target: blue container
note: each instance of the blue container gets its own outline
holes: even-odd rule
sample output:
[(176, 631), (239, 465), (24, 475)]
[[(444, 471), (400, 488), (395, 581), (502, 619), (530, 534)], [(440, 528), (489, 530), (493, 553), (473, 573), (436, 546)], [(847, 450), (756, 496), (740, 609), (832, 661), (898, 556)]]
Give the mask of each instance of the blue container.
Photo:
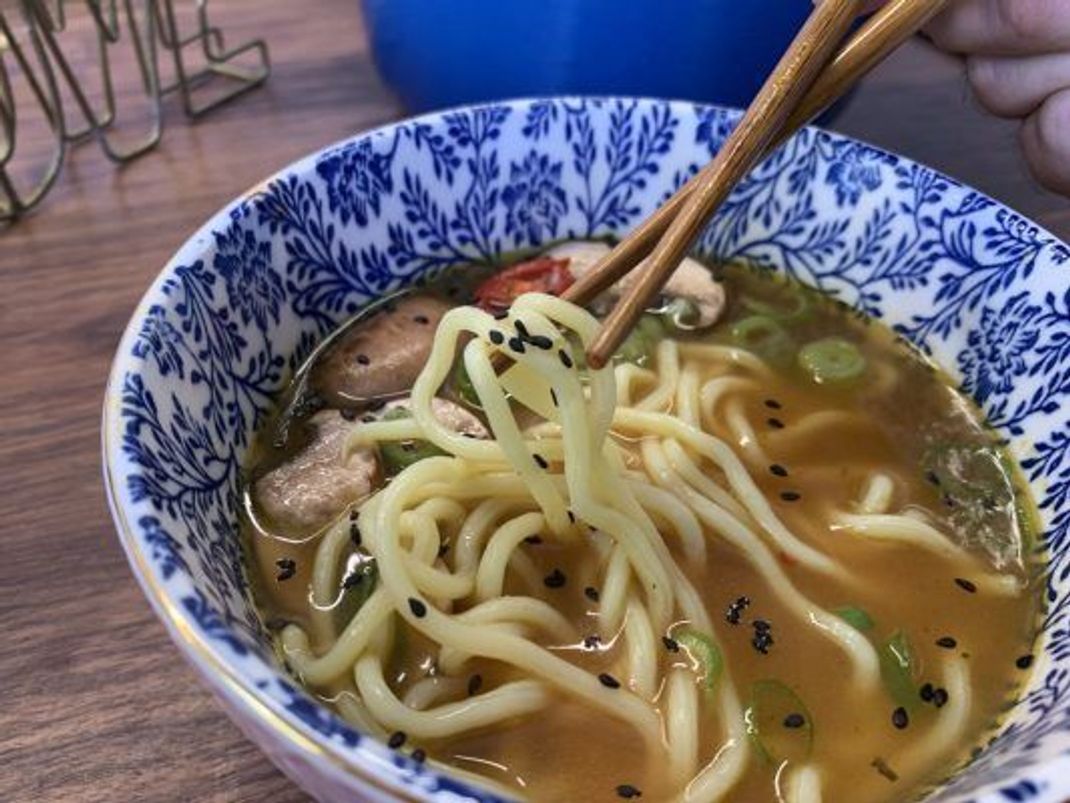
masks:
[(499, 0), (362, 0), (376, 63), (384, 79), (411, 113), (466, 103), (523, 96), (574, 94), (617, 94), (674, 98), (746, 106), (813, 6), (807, 0)]

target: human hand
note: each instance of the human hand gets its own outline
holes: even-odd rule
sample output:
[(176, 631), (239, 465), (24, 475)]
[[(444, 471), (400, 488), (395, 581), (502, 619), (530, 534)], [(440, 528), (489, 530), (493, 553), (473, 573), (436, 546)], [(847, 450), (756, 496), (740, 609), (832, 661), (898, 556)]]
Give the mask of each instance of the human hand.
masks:
[(1019, 136), (1020, 146), (1030, 170), (1040, 183), (1057, 192), (1070, 195), (1070, 0), (951, 0), (950, 5), (927, 26), (926, 32), (940, 49), (964, 56), (969, 83), (982, 105), (997, 116), (1022, 120)]

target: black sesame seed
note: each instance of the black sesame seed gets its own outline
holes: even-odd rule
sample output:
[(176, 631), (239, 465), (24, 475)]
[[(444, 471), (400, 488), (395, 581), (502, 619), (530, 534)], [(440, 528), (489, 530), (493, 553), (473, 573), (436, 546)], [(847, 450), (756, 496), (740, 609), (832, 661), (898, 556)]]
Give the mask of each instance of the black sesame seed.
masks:
[(528, 338), (528, 342), (533, 346), (542, 350), (550, 350), (553, 346), (553, 341), (548, 336), (542, 335), (536, 335)]
[(495, 320), (503, 320), (507, 318), (509, 314), (508, 310), (503, 310), (496, 312), (493, 316)]
[(429, 324), (429, 318), (421, 313), (413, 317), (414, 322), (420, 325), (425, 325)]
[(547, 469), (549, 464), (542, 456), (535, 452), (533, 455), (534, 462), (542, 469)]
[(642, 796), (642, 792), (636, 787), (630, 784), (621, 784), (616, 787), (616, 792), (619, 797), (625, 799), (634, 799)]
[(558, 406), (558, 400), (555, 391), (551, 387), (550, 392), (551, 400), (554, 406)]
[(361, 546), (362, 540), (361, 531), (360, 533), (359, 525), (354, 521), (350, 526), (350, 539), (354, 546)]
[(674, 639), (668, 636), (662, 636), (662, 643), (669, 652), (675, 653), (679, 652), (679, 643)]
[(750, 599), (745, 596), (741, 596), (728, 606), (725, 617), (726, 621), (734, 626), (740, 624), (742, 613), (750, 603)]
[(894, 727), (901, 730), (906, 728), (909, 724), (909, 718), (906, 709), (903, 707), (897, 707), (892, 715), (892, 723)]
[(796, 729), (805, 725), (805, 719), (803, 715), (798, 713), (790, 713), (783, 719), (783, 727), (791, 729)]
[(793, 491), (785, 491), (780, 493), (780, 497), (783, 501), (788, 502), (793, 502), (798, 501), (802, 498), (800, 493)]
[(765, 406), (770, 409), (779, 410), (783, 408), (780, 402), (774, 399), (767, 399), (763, 402)]
[(932, 702), (934, 697), (934, 688), (932, 683), (927, 682), (919, 689), (919, 695), (922, 701), (927, 702)]
[(496, 345), (501, 345), (505, 340), (503, 333), (497, 330), (491, 330), (489, 334), (489, 338), (492, 343)]
[(771, 417), (766, 420), (769, 427), (776, 429), (783, 429), (785, 425), (779, 418)]
[(752, 624), (755, 631), (760, 632), (767, 632), (771, 630), (771, 626), (769, 622), (761, 619), (756, 619), (758, 620), (754, 620)]
[(355, 522), (359, 519), (360, 513), (359, 509), (354, 507), (350, 509), (349, 514), (349, 518), (351, 522)]
[(608, 688), (615, 689), (620, 688), (620, 682), (613, 676), (607, 673), (602, 673), (597, 677), (602, 685)]
[(426, 760), (426, 751), (422, 749), (418, 748), (412, 752), (411, 759), (418, 764), (423, 764)]
[(410, 597), (408, 600), (409, 607), (412, 614), (418, 618), (423, 618), (427, 612), (426, 604), (417, 598)]
[(529, 332), (526, 326), (523, 321), (518, 319), (514, 324), (516, 330), (520, 337), (527, 339), (529, 336)]
[(483, 682), (482, 676), (480, 674), (476, 673), (469, 678), (467, 686), (467, 692), (468, 696), (474, 696), (481, 689)]
[(583, 642), (585, 649), (592, 650), (596, 649), (600, 645), (601, 641), (599, 635), (590, 635), (584, 638)]
[(565, 350), (561, 349), (559, 352), (559, 357), (563, 365), (567, 368), (573, 368), (573, 362), (571, 358)]
[(508, 340), (509, 348), (518, 353), (525, 353), (524, 343), (520, 337), (513, 337)]
[(937, 474), (931, 470), (926, 472), (925, 477), (927, 481), (931, 484), (935, 486), (940, 486), (940, 480)]
[(401, 747), (405, 742), (408, 736), (402, 731), (395, 731), (390, 736), (387, 743), (388, 747), (395, 750)]
[(955, 583), (965, 591), (972, 594), (976, 592), (977, 588), (973, 582), (967, 579), (961, 578), (955, 578)]
[(949, 695), (946, 689), (942, 688), (936, 688), (933, 692), (933, 697), (932, 702), (937, 708), (941, 708), (949, 701)]
[(584, 595), (590, 600), (595, 602), (599, 602), (600, 596), (599, 592), (595, 587), (589, 586), (584, 589)]
[(539, 545), (543, 543), (542, 537), (538, 535), (532, 535), (524, 538), (525, 542), (532, 545)]
[(945, 649), (955, 649), (957, 645), (957, 641), (951, 636), (943, 636), (936, 640), (936, 645)]
[(340, 416), (345, 420), (351, 422), (357, 419), (357, 410), (351, 407), (344, 407), (339, 410)]
[(567, 514), (570, 521), (573, 525), (576, 521), (576, 517), (574, 513), (570, 510), (566, 510)]
[(1015, 666), (1019, 669), (1024, 670), (1030, 668), (1034, 661), (1034, 656), (1030, 654), (1025, 654), (1016, 659)]
[(770, 647), (775, 643), (770, 631), (756, 631), (750, 642), (757, 652), (764, 655), (768, 654)]
[(356, 357), (356, 362), (362, 366), (366, 366), (370, 364), (370, 360), (368, 356), (364, 354), (358, 354)]
[(779, 464), (772, 464), (769, 468), (770, 472), (774, 475), (778, 477), (788, 477), (788, 472), (786, 468)]
[(296, 572), (296, 562), (290, 558), (281, 558), (275, 561), (275, 565), (279, 570), (276, 576), (277, 581), (281, 582), (288, 580), (294, 576)]
[(544, 577), (544, 586), (555, 589), (563, 587), (566, 583), (566, 575), (559, 569), (555, 568), (549, 574)]

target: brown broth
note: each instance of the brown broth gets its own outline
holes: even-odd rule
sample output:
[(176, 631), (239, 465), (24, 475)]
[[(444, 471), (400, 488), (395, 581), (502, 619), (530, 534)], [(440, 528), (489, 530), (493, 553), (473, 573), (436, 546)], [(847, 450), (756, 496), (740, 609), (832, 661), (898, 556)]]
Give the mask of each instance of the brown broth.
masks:
[[(950, 655), (969, 660), (973, 698), (967, 738), (920, 768), (901, 768), (896, 759), (932, 726), (940, 712), (921, 701), (911, 710), (909, 727), (899, 730), (891, 722), (896, 703), (883, 691), (861, 702), (843, 693), (849, 667), (845, 654), (789, 613), (742, 556), (710, 532), (708, 563), (697, 570), (680, 560), (704, 598), (734, 684), (745, 706), (752, 683), (773, 677), (793, 689), (805, 703), (815, 728), (811, 761), (822, 768), (824, 800), (889, 801), (914, 797), (967, 760), (973, 747), (983, 743), (1027, 678), (1014, 661), (1031, 650), (1039, 604), (1031, 509), (1020, 479), (1004, 457), (991, 493), (974, 499), (970, 488), (936, 485), (932, 470), (949, 448), (969, 448), (972, 454), (1001, 454), (974, 407), (953, 389), (948, 379), (879, 323), (862, 319), (812, 292), (734, 266), (720, 269), (731, 301), (726, 318), (700, 341), (729, 342), (733, 323), (755, 312), (745, 298), (783, 310), (801, 297), (808, 312), (787, 326), (797, 343), (835, 335), (855, 343), (868, 362), (866, 377), (839, 389), (816, 385), (792, 362), (780, 367), (776, 380), (753, 393), (736, 395), (768, 456), (788, 474), (750, 465), (751, 474), (787, 526), (804, 540), (848, 567), (859, 582), (846, 589), (785, 559), (782, 566), (804, 595), (829, 610), (848, 605), (863, 608), (876, 623), (867, 635), (877, 645), (899, 631), (908, 636), (918, 663), (916, 683), (940, 682), (935, 670)], [(665, 800), (675, 793), (665, 777), (663, 756), (647, 754), (638, 736), (625, 725), (561, 695), (541, 714), (439, 743), (421, 744), (433, 759), (488, 778), (534, 800), (616, 800), (616, 785), (628, 783), (642, 790), (644, 800)], [(849, 509), (870, 473), (878, 468), (897, 479), (893, 510), (916, 507), (974, 551), (998, 556), (1006, 570), (1030, 581), (1026, 593), (1010, 598), (966, 593), (954, 580), (966, 570), (919, 548), (875, 543), (828, 525), (830, 511)], [(317, 542), (313, 535), (287, 543), (250, 523), (245, 528), (253, 588), (266, 620), (279, 617), (305, 625), (308, 619), (310, 567)], [(562, 588), (532, 590), (510, 575), (506, 590), (538, 595), (557, 606), (582, 632), (596, 633), (595, 607), (582, 592), (597, 579), (588, 549), (544, 543), (522, 546), (543, 575), (560, 568), (568, 579)], [(389, 673), (399, 695), (432, 664), (430, 645), (409, 631)], [(754, 753), (732, 801), (776, 801), (776, 768)], [(812, 413), (832, 409), (851, 413), (861, 419), (848, 430), (834, 429), (792, 444), (793, 427)], [(571, 644), (560, 653), (594, 673), (609, 669), (622, 649), (611, 641), (593, 650)], [(480, 674), (486, 687), (518, 675), (515, 669), (477, 658), (466, 671)], [(766, 655), (752, 647), (753, 619), (769, 621), (774, 642)], [(710, 759), (722, 737), (714, 719), (703, 723), (701, 764)], [(725, 620), (727, 607), (741, 595), (751, 599), (738, 625)], [(276, 559), (293, 557), (299, 570), (292, 579), (278, 583)], [(353, 687), (348, 684), (314, 690), (326, 700)], [(252, 475), (271, 447), (260, 442), (254, 451)], [(953, 651), (935, 644), (944, 635), (956, 639)], [(663, 668), (681, 660), (665, 651), (660, 658)], [(893, 782), (878, 770), (876, 763), (899, 774)], [(786, 490), (800, 495), (794, 502), (780, 498)], [(715, 429), (714, 434), (732, 442), (730, 431)]]

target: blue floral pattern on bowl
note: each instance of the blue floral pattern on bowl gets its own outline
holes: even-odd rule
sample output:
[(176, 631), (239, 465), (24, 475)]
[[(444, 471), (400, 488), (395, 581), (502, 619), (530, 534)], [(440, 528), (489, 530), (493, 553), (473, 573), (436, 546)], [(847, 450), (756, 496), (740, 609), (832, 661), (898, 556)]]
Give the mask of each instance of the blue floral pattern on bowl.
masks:
[[(496, 799), (487, 792), (405, 759), (357, 732), (292, 684), (278, 665), (250, 599), (236, 532), (241, 466), (252, 435), (289, 372), (332, 327), (375, 297), (455, 264), (489, 262), (502, 252), (563, 237), (618, 235), (640, 220), (714, 154), (738, 117), (733, 111), (680, 103), (630, 99), (565, 98), (466, 108), (407, 121), (355, 137), (294, 164), (224, 209), (183, 246), (146, 295), (125, 333), (111, 374), (104, 416), (105, 462), (111, 508), (134, 571), (176, 642), (245, 731), (306, 789), (321, 799), (414, 797), (438, 801)], [(1040, 504), (1050, 569), (1045, 581), (1046, 606), (1034, 679), (998, 734), (971, 764), (930, 795), (933, 801), (1058, 801), (1070, 796), (1070, 328), (1070, 249), (1027, 220), (975, 191), (915, 163), (825, 131), (809, 129), (792, 138), (739, 186), (697, 244), (699, 253), (779, 269), (889, 323), (951, 370), (1014, 447)]]

